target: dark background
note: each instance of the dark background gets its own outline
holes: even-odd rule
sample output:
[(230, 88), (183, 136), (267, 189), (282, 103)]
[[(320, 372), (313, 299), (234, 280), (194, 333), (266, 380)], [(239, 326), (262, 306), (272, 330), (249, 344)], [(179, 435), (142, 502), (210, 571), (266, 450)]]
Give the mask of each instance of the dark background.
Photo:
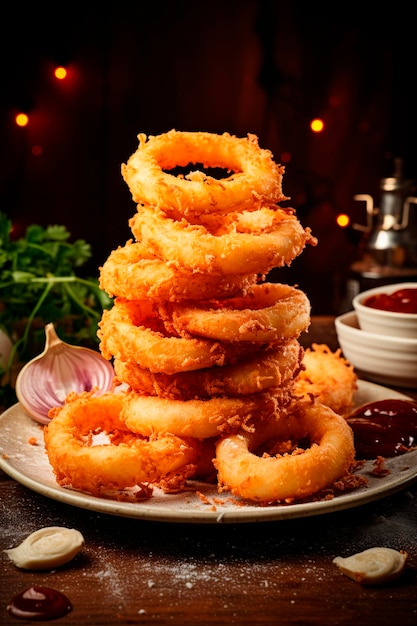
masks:
[[(113, 248), (123, 244), (131, 235), (127, 221), (136, 210), (119, 168), (137, 148), (137, 133), (158, 134), (172, 129), (223, 132), (244, 136), (249, 132), (258, 135), (261, 146), (270, 149), (279, 163), (287, 153), (284, 189), (304, 226), (310, 226), (319, 240), (319, 247), (306, 250), (288, 269), (275, 274), (274, 279), (300, 285), (309, 295), (315, 313), (333, 313), (339, 305), (347, 269), (357, 253), (358, 231), (339, 228), (334, 221), (338, 213), (348, 212), (353, 222), (365, 222), (364, 207), (352, 199), (355, 193), (370, 193), (378, 204), (380, 178), (393, 173), (393, 157), (403, 157), (407, 175), (417, 178), (415, 97), (416, 55), (413, 18), (401, 1), (384, 12), (382, 6), (351, 2), (338, 5), (289, 1), (233, 0), (154, 2), (63, 4), (58, 11), (37, 2), (24, 9), (9, 7), (1, 22), (1, 48), (0, 209), (12, 217), (17, 233), (30, 223), (65, 224), (75, 238), (84, 238), (92, 245), (94, 254), (89, 270), (94, 274)], [(28, 128), (17, 128), (13, 117), (21, 108), (32, 115)], [(320, 115), (326, 122), (325, 132), (315, 135), (309, 130), (309, 121)], [(55, 64), (67, 64), (69, 79), (59, 83), (52, 74)], [(32, 147), (41, 145), (42, 153), (35, 157)]]

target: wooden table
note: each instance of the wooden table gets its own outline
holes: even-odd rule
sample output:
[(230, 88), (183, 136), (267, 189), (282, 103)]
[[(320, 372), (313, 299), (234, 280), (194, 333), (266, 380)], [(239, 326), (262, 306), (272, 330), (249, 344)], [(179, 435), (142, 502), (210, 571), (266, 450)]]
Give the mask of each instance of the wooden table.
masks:
[[(67, 566), (51, 571), (23, 571), (15, 567), (5, 554), (1, 553), (0, 624), (20, 623), (4, 610), (13, 595), (33, 585), (48, 586), (66, 593), (73, 605), (73, 611), (60, 621), (66, 624), (102, 626), (109, 624), (178, 624), (182, 625), (244, 624), (351, 625), (417, 624), (417, 483), (393, 495), (356, 508), (311, 517), (252, 524), (191, 524), (145, 521), (96, 513), (51, 500), (28, 489), (0, 472), (0, 550), (14, 547), (30, 533), (44, 526), (58, 525), (76, 528), (83, 533), (86, 543), (81, 553)], [(383, 546), (406, 550), (409, 554), (407, 568), (399, 580), (384, 587), (365, 588), (343, 575), (332, 562), (336, 555), (346, 556), (373, 546)], [(332, 318), (315, 318), (305, 342), (327, 342), (333, 349), (337, 345)], [(416, 398), (417, 393), (401, 390)]]

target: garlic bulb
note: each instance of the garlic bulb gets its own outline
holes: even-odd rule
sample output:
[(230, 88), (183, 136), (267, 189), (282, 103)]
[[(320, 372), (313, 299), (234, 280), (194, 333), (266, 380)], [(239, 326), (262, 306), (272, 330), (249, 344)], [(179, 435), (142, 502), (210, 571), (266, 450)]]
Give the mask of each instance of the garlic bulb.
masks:
[(112, 364), (101, 356), (100, 352), (87, 348), (71, 345), (60, 340), (55, 331), (54, 327), (51, 323), (45, 326), (46, 341), (44, 351), (25, 365), (19, 373), (16, 380), (16, 395), (24, 410), (34, 419), (43, 424), (49, 423), (48, 411), (52, 408), (62, 406), (70, 392), (80, 393), (97, 389), (98, 395), (113, 389), (115, 373)]
[(61, 527), (44, 527), (26, 537), (19, 546), (4, 551), (17, 567), (24, 569), (30, 569), (37, 570), (53, 568), (65, 564), (74, 558), (82, 548), (84, 544), (84, 537), (78, 530)]

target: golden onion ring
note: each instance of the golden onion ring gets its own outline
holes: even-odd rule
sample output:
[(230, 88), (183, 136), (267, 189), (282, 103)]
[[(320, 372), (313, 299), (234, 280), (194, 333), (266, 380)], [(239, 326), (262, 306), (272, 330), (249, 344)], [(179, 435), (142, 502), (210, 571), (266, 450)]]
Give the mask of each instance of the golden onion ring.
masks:
[[(276, 203), (286, 199), (282, 192), (283, 166), (276, 164), (270, 151), (259, 147), (258, 138), (251, 133), (245, 138), (238, 138), (227, 133), (219, 135), (206, 132), (180, 132), (172, 130), (167, 133), (147, 138), (145, 134), (138, 134), (139, 146), (136, 151), (122, 167), (122, 175), (130, 190), (135, 202), (158, 206), (163, 209), (173, 207), (183, 213), (229, 212), (236, 207), (243, 208)], [(185, 176), (176, 176), (167, 171), (179, 166), (187, 166), (191, 164), (202, 164), (204, 168), (224, 168), (232, 173), (227, 178), (216, 179), (200, 171), (192, 172)]]
[(288, 285), (277, 283), (264, 283), (253, 286), (245, 296), (198, 302), (168, 303), (165, 308), (176, 332), (182, 334), (232, 342), (250, 341), (260, 343), (282, 341), (297, 337), (310, 326), (310, 303), (304, 292)]
[[(202, 224), (191, 224), (184, 219), (178, 220), (168, 217), (162, 210), (146, 205), (138, 207), (138, 211), (129, 221), (129, 225), (136, 239), (159, 258), (175, 263), (186, 270), (193, 271), (223, 273), (229, 275), (247, 273), (265, 274), (275, 267), (289, 265), (294, 258), (299, 255), (307, 244), (316, 245), (317, 241), (312, 235), (309, 228), (303, 229), (295, 214), (288, 210), (279, 209), (275, 210), (263, 208), (243, 216), (242, 231), (238, 230), (239, 223), (230, 224), (227, 231), (220, 234), (213, 234)], [(258, 223), (259, 211), (268, 227), (260, 228)]]
[(255, 416), (257, 423), (272, 416), (280, 405), (287, 405), (291, 398), (291, 390), (283, 388), (273, 393), (262, 392), (248, 396), (232, 397), (217, 397), (206, 399), (177, 400), (155, 396), (147, 396), (131, 391), (126, 396), (120, 416), (126, 427), (135, 432), (148, 437), (154, 434), (165, 433), (169, 432), (181, 437), (191, 437), (199, 439), (210, 438), (223, 433), (236, 432)]
[(354, 394), (357, 389), (357, 383), (358, 377), (351, 363), (342, 356), (340, 347), (333, 353), (326, 344), (319, 344), (313, 343), (311, 348), (306, 348), (303, 359), (303, 367), (299, 372), (294, 382), (294, 395), (299, 396), (314, 396), (316, 401), (329, 407), (339, 414), (343, 415), (353, 406)]
[[(272, 420), (257, 424), (254, 432), (244, 432), (219, 439), (216, 448), (215, 465), (218, 471), (220, 489), (229, 489), (233, 494), (249, 500), (266, 503), (299, 499), (310, 496), (333, 483), (347, 473), (354, 460), (355, 453), (352, 430), (343, 418), (324, 405), (303, 403), (296, 411)], [(266, 442), (272, 440), (299, 442), (306, 438), (311, 442), (308, 448), (280, 454), (260, 454), (259, 447)]]
[(141, 243), (128, 240), (125, 246), (113, 250), (100, 269), (100, 286), (110, 297), (117, 296), (133, 300), (142, 300), (147, 299), (169, 301), (177, 301), (183, 299), (204, 299), (216, 297), (224, 297), (246, 292), (249, 287), (257, 282), (257, 274), (224, 275), (220, 273), (203, 274), (191, 271), (183, 271), (151, 254)]
[(163, 397), (184, 400), (195, 398), (206, 398), (218, 396), (230, 396), (247, 395), (286, 385), (298, 374), (303, 353), (302, 349), (296, 339), (287, 342), (275, 349), (261, 351), (253, 356), (232, 365), (228, 365), (187, 372), (180, 372), (170, 375), (152, 372), (148, 369), (140, 367), (137, 363), (114, 360), (114, 367), (117, 378), (137, 392), (148, 395), (156, 395)]
[(104, 358), (110, 360), (113, 356), (122, 361), (133, 361), (153, 372), (161, 372), (167, 374), (172, 374), (183, 371), (189, 371), (237, 362), (241, 357), (255, 353), (255, 346), (246, 344), (237, 345), (218, 342), (207, 339), (186, 338), (169, 335), (158, 325), (159, 320), (151, 301), (140, 301), (117, 298), (112, 308), (104, 311), (99, 323), (98, 336), (100, 340), (100, 350)]
[[(73, 394), (62, 407), (50, 411), (51, 420), (44, 430), (44, 438), (47, 454), (59, 484), (96, 495), (102, 495), (103, 489), (114, 489), (121, 490), (143, 483), (155, 483), (170, 474), (195, 461), (198, 450), (196, 443), (167, 433), (160, 437), (142, 438), (129, 431), (120, 419), (124, 398), (124, 393), (109, 393), (94, 397), (90, 392), (79, 395)], [(92, 436), (101, 432), (110, 436), (110, 444), (106, 443), (92, 444)]]

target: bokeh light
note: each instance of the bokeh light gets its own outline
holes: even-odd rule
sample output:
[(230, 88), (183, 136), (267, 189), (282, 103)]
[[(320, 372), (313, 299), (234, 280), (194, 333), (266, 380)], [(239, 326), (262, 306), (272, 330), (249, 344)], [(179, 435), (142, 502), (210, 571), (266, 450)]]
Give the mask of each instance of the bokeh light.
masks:
[(324, 128), (324, 123), (322, 119), (316, 118), (311, 121), (310, 126), (311, 130), (316, 133), (322, 132)]
[(29, 122), (29, 118), (27, 114), (23, 113), (18, 113), (15, 118), (15, 121), (18, 126), (23, 127), (27, 126)]
[(60, 80), (62, 80), (66, 78), (67, 76), (67, 71), (65, 67), (61, 66), (60, 66), (56, 68), (55, 67), (54, 73), (55, 77)]
[(348, 215), (341, 213), (343, 214), (339, 214), (336, 218), (336, 222), (338, 225), (338, 226), (343, 228), (347, 227), (350, 223), (350, 219)]

